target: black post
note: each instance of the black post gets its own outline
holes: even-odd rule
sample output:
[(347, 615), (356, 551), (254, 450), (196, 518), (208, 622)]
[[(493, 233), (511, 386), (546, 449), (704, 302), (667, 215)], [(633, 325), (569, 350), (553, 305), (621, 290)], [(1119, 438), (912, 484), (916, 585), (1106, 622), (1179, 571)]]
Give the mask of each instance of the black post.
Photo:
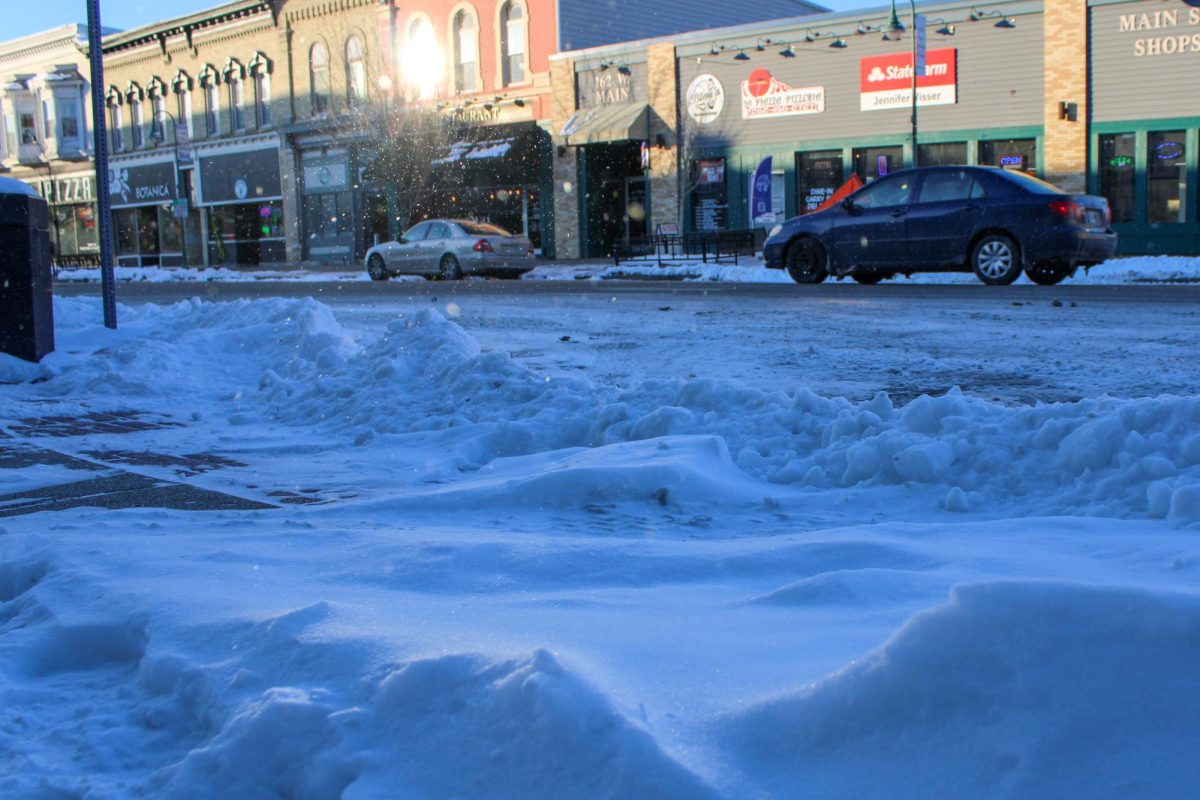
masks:
[(918, 36), (917, 23), (917, 14), (915, 6), (915, 0), (910, 0), (912, 35), (912, 97), (911, 120), (912, 158), (913, 168), (920, 167), (918, 149), (918, 96), (917, 53)]
[(107, 123), (104, 93), (103, 58), (99, 0), (88, 0), (88, 32), (91, 82), (94, 159), (96, 174), (98, 229), (99, 236), (103, 310), (105, 326), (112, 329), (117, 327), (115, 280), (113, 264), (113, 237), (110, 206)]

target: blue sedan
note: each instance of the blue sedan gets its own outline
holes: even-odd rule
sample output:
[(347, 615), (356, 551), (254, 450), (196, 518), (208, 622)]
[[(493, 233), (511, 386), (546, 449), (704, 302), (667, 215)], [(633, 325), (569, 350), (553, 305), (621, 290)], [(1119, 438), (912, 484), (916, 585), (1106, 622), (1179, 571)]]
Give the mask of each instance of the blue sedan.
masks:
[(786, 270), (797, 283), (818, 283), (830, 276), (848, 276), (861, 283), (874, 283), (894, 275), (928, 271), (974, 272), (984, 284), (1009, 285), (1024, 271), (1036, 284), (1053, 285), (1073, 274), (1078, 267), (1095, 265), (1115, 255), (1118, 236), (1110, 229), (1111, 213), (1103, 197), (1068, 193), (1051, 184), (1025, 173), (988, 167), (960, 166), (922, 168), (903, 171), (878, 179), (828, 209), (787, 220), (772, 230), (763, 248), (767, 267)]

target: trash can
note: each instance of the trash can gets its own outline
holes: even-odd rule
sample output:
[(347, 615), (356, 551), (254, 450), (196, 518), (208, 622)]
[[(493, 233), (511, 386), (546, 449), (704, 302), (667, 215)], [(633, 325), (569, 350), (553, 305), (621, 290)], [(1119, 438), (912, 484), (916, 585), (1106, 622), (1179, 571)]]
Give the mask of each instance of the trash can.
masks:
[(47, 203), (28, 185), (10, 178), (0, 177), (0, 351), (30, 361), (38, 361), (54, 349), (51, 261)]

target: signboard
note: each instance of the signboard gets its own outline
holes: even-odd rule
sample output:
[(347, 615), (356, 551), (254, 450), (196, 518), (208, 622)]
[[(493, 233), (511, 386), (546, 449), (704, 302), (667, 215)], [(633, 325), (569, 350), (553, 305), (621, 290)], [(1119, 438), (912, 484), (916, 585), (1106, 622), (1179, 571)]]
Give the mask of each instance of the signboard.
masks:
[(1023, 155), (1015, 154), (1003, 155), (999, 158), (999, 166), (1003, 168), (1007, 168), (1024, 169), (1025, 159)]
[(193, 151), (188, 130), (185, 126), (176, 124), (175, 129), (175, 140), (178, 165), (181, 167), (189, 167), (193, 165)]
[(751, 119), (821, 113), (825, 110), (825, 97), (824, 86), (793, 88), (776, 79), (766, 68), (756, 68), (741, 84), (741, 111), (743, 119)]
[(146, 164), (111, 162), (109, 173), (109, 189), (112, 207), (142, 206), (169, 203), (177, 196), (176, 171), (174, 162), (161, 162)]
[(915, 38), (916, 70), (918, 75), (924, 75), (926, 67), (927, 55), (926, 17), (923, 15), (916, 15), (915, 20), (915, 29), (914, 34)]
[(201, 204), (241, 202), (258, 202), (263, 200), (280, 199), (282, 195), (279, 166), (279, 149), (271, 148), (200, 157), (199, 161)]
[(751, 216), (753, 222), (775, 222), (775, 216), (772, 203), (772, 156), (766, 156), (759, 163), (754, 173), (751, 198)]
[(706, 125), (711, 123), (719, 117), (723, 109), (725, 96), (723, 86), (717, 78), (710, 74), (701, 74), (695, 78), (689, 86), (686, 96), (686, 105), (688, 116), (699, 124)]
[(1191, 8), (1146, 8), (1134, 13), (1121, 13), (1118, 24), (1120, 33), (1144, 34), (1133, 39), (1133, 55), (1138, 58), (1147, 57), (1170, 56), (1200, 53), (1200, 3), (1195, 0), (1184, 0), (1183, 4)]
[(183, 198), (177, 198), (171, 202), (173, 216), (178, 219), (186, 219), (189, 215), (189, 204), (187, 199)]
[(693, 226), (695, 230), (708, 231), (725, 229), (727, 225), (727, 215), (728, 211), (725, 158), (715, 158), (694, 161), (695, 179), (693, 218)]
[[(910, 52), (889, 55), (866, 57), (860, 60), (860, 91), (861, 111), (873, 111), (912, 107), (913, 58)], [(957, 102), (957, 76), (955, 47), (928, 51), (923, 75), (917, 75), (917, 106), (949, 105)]]
[(93, 201), (95, 194), (95, 178), (93, 173), (42, 179), (31, 182), (38, 193), (51, 205), (66, 204), (89, 203)]

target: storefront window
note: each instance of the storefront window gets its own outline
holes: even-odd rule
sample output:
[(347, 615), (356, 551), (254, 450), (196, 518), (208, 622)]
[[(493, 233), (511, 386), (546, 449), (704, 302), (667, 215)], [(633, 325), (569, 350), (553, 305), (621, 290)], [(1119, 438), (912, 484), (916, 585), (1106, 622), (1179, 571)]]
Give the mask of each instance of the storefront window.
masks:
[(257, 203), (215, 206), (209, 209), (209, 241), (211, 257), (218, 263), (255, 264), (279, 259), (270, 255), (271, 250), (279, 248), (265, 243), (282, 241), (284, 234), (282, 204), (279, 200)]
[(1114, 222), (1133, 222), (1135, 215), (1135, 179), (1136, 165), (1135, 134), (1131, 133), (1100, 135), (1099, 168), (1100, 194), (1106, 198), (1109, 204)]
[(88, 254), (99, 253), (99, 239), (95, 208), (90, 205), (77, 205), (73, 206), (75, 217), (75, 233), (79, 253)]
[(113, 215), (118, 261), (121, 265), (136, 266), (158, 266), (160, 252), (158, 206), (115, 210)]
[(75, 223), (76, 219), (73, 206), (58, 206), (53, 208), (54, 228), (52, 232), (54, 251), (57, 257), (78, 252)]
[(801, 153), (796, 155), (797, 194), (800, 213), (812, 212), (827, 199), (843, 184), (843, 158), (841, 150)]
[(1187, 165), (1184, 130), (1183, 131), (1150, 132), (1147, 137), (1147, 167), (1148, 197), (1147, 218), (1150, 223), (1167, 223), (1186, 222), (1187, 188)]
[(180, 254), (183, 252), (183, 242), (182, 221), (174, 216), (170, 208), (159, 206), (157, 210), (157, 228), (161, 235), (160, 244), (162, 253)]
[(967, 164), (967, 142), (947, 142), (949, 143), (918, 144), (919, 165), (923, 167), (942, 166), (958, 166)]
[(889, 147), (857, 148), (853, 149), (854, 171), (866, 183), (904, 168), (903, 148), (899, 146)]
[(118, 256), (136, 256), (138, 252), (137, 223), (137, 214), (135, 209), (128, 209), (113, 212), (114, 230), (116, 241), (116, 251)]
[(980, 141), (978, 145), (978, 164), (983, 165), (995, 166), (1011, 169), (1018, 169), (1032, 174), (1036, 172), (1036, 141), (1032, 139), (1012, 139), (1006, 140)]

